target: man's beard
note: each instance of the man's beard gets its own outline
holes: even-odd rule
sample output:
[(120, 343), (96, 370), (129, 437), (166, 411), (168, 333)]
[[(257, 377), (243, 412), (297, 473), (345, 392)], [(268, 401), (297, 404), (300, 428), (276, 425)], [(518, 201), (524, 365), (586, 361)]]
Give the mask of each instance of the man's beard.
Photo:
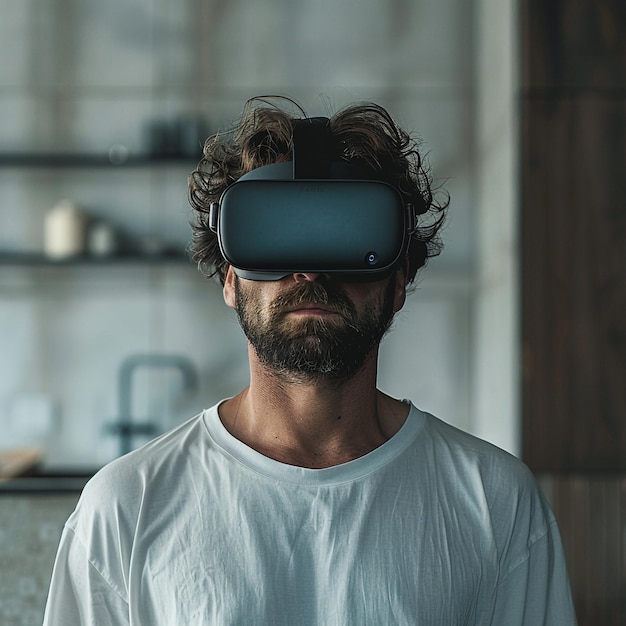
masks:
[[(235, 284), (236, 308), (242, 329), (260, 361), (281, 378), (292, 381), (324, 381), (335, 386), (340, 386), (360, 370), (369, 354), (379, 344), (392, 322), (394, 311), (395, 282), (393, 276), (383, 288), (370, 296), (359, 312), (345, 293), (330, 281), (317, 280), (298, 283), (293, 289), (277, 296), (264, 312), (254, 291), (244, 288), (238, 277)], [(309, 316), (296, 318), (288, 312), (305, 303), (322, 305), (333, 310), (337, 315)]]

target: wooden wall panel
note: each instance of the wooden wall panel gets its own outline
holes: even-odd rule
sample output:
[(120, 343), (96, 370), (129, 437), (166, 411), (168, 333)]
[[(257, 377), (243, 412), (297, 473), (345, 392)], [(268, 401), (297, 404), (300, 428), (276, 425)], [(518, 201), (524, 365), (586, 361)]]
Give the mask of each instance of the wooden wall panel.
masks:
[(606, 93), (622, 92), (625, 86), (626, 68), (625, 42), (626, 28), (626, 3), (622, 0), (520, 0), (522, 31), (522, 87), (525, 93), (532, 91), (544, 93), (548, 91), (579, 93), (592, 91)]
[(626, 470), (626, 102), (591, 96), (586, 98), (532, 99), (523, 103), (524, 134), (522, 230), (524, 366), (523, 392), (524, 406), (524, 457), (534, 470)]
[(521, 53), (523, 62), (520, 98), (521, 126), (521, 234), (523, 374), (523, 458), (539, 476), (540, 482), (555, 511), (562, 534), (580, 626), (621, 626), (626, 624), (626, 3), (622, 0), (520, 0), (522, 22)]
[(534, 471), (626, 470), (626, 3), (615, 0), (527, 1), (523, 3), (523, 83), (520, 106), (522, 117), (522, 180), (521, 184), (523, 383), (523, 455)]
[(616, 474), (608, 476), (563, 475), (559, 476), (540, 475), (539, 483), (552, 505), (559, 524), (566, 554), (579, 626), (623, 626), (626, 622), (626, 474)]

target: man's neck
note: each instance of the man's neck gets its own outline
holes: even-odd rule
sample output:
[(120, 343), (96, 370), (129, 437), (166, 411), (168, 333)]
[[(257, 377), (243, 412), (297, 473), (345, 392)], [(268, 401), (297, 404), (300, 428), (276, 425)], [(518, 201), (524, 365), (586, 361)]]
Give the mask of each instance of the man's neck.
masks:
[(228, 431), (250, 447), (271, 458), (288, 464), (311, 468), (322, 468), (344, 463), (364, 455), (381, 445), (397, 432), (406, 418), (409, 409), (406, 405), (383, 394), (376, 389), (376, 370), (377, 354), (372, 354), (363, 367), (354, 377), (338, 386), (323, 380), (289, 380), (267, 370), (251, 353), (251, 371), (250, 386), (235, 397), (220, 406), (220, 418)]

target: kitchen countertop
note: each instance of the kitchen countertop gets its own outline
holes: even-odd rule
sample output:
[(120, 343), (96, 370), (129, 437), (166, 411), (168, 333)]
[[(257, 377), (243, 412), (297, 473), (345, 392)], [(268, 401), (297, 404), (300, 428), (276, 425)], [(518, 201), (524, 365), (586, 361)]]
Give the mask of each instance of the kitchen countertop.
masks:
[(65, 493), (80, 493), (85, 485), (98, 469), (92, 469), (61, 471), (36, 471), (16, 477), (0, 481), (0, 496), (22, 494), (35, 495), (39, 494), (43, 495)]

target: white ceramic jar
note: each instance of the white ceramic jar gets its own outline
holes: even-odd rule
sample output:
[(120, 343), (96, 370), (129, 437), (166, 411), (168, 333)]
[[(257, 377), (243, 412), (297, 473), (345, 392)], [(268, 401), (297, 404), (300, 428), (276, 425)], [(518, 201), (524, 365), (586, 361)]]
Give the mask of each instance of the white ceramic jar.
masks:
[(61, 200), (46, 214), (44, 233), (44, 254), (53, 259), (63, 259), (81, 255), (85, 252), (86, 225), (86, 217), (77, 205), (68, 200)]

